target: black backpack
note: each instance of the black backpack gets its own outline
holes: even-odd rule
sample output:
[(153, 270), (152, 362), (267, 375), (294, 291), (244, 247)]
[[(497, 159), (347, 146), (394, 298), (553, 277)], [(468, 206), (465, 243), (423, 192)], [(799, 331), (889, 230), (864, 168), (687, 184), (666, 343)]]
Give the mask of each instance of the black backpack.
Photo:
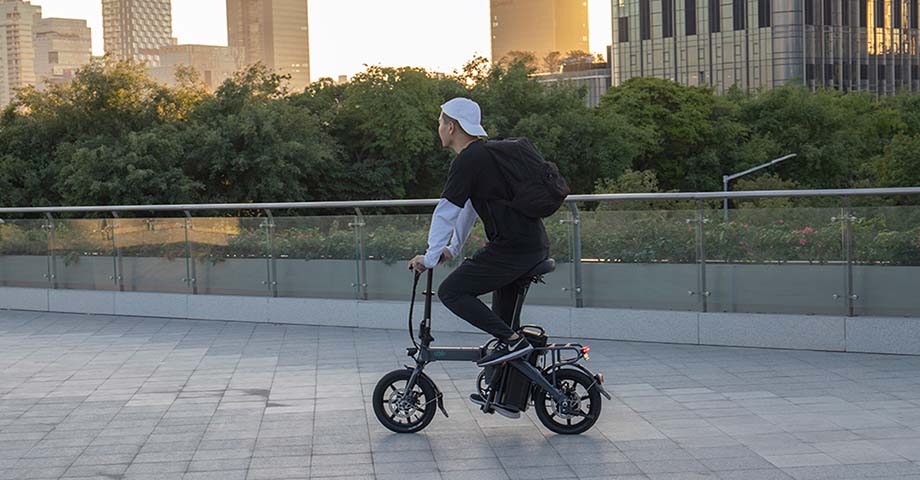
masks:
[(565, 199), (570, 193), (570, 189), (554, 163), (545, 160), (530, 140), (526, 138), (508, 138), (510, 139), (488, 141), (484, 144), (492, 154), (506, 182), (511, 189), (512, 199), (508, 204), (528, 217), (537, 218), (549, 217), (561, 207)]

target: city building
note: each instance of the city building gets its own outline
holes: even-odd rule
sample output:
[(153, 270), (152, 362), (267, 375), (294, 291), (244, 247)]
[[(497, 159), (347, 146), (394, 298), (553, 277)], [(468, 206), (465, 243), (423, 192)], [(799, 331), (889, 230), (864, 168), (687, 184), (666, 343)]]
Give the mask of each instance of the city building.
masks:
[(154, 66), (159, 64), (159, 48), (177, 44), (172, 36), (171, 17), (171, 0), (102, 0), (103, 14), (104, 46), (106, 53), (119, 60), (132, 60)]
[(491, 12), (492, 60), (497, 61), (514, 51), (535, 53), (538, 61), (542, 60), (551, 52), (559, 52), (563, 55), (573, 50), (589, 51), (588, 5), (586, 0), (491, 0)]
[(92, 55), (92, 42), (91, 31), (85, 20), (57, 18), (44, 18), (37, 20), (34, 27), (35, 73), (40, 86), (46, 81), (51, 83), (58, 84), (70, 81), (77, 70), (91, 61)]
[(16, 89), (35, 83), (35, 52), (33, 44), (33, 31), (36, 21), (41, 18), (41, 8), (33, 5), (26, 1), (14, 0), (1, 0), (0, 5), (0, 56), (0, 107), (8, 105), (15, 95)]
[(238, 48), (219, 46), (183, 44), (161, 48), (159, 52), (160, 60), (159, 66), (148, 69), (152, 78), (158, 82), (173, 86), (177, 83), (176, 75), (176, 69), (181, 66), (191, 67), (199, 74), (200, 78), (210, 90), (214, 90), (244, 67), (242, 50)]
[(228, 30), (228, 42), (230, 46), (242, 49), (244, 64), (249, 65), (260, 62), (270, 69), (282, 75), (290, 75), (289, 86), (293, 91), (302, 91), (310, 82), (309, 54), (308, 15), (307, 0), (227, 0)]
[(561, 72), (536, 74), (531, 76), (534, 81), (546, 85), (560, 85), (582, 87), (587, 89), (585, 100), (588, 107), (596, 107), (611, 86), (611, 70), (609, 61), (605, 62), (594, 61), (589, 56), (587, 61), (568, 60), (563, 62)]
[(920, 34), (918, 30), (918, 0), (613, 0), (613, 53), (611, 63), (613, 86), (636, 76), (667, 78), (686, 85), (707, 85), (722, 93), (734, 85), (746, 91), (754, 91), (791, 83), (804, 83), (813, 88), (833, 88), (849, 91), (869, 91), (881, 94), (920, 90)]

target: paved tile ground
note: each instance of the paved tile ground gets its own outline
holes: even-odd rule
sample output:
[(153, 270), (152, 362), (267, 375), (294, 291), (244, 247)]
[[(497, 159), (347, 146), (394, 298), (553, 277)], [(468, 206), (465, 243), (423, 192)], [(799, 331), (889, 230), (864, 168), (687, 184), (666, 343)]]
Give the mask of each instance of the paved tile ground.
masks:
[[(593, 341), (590, 367), (606, 374), (614, 400), (605, 403), (601, 420), (592, 431), (577, 437), (556, 436), (544, 429), (531, 414), (517, 421), (482, 414), (465, 401), (477, 371), (471, 364), (433, 364), (429, 371), (447, 396), (448, 419), (439, 414), (424, 433), (412, 435), (391, 434), (377, 423), (369, 403), (370, 392), (382, 374), (405, 363), (406, 332), (378, 330), (15, 312), (0, 312), (0, 477), (11, 479), (68, 478), (225, 480), (348, 477), (352, 478), (476, 480), (551, 478), (708, 479), (732, 480), (874, 478), (920, 479), (920, 357), (870, 355)], [(477, 344), (483, 336), (436, 333), (437, 343), (444, 345)]]

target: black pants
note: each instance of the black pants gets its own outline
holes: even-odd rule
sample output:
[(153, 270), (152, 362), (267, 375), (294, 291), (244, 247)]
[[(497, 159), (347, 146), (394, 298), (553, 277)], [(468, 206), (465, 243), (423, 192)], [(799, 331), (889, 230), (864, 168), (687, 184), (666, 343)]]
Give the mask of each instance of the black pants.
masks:
[[(510, 327), (512, 320), (518, 290), (513, 283), (548, 257), (548, 251), (524, 254), (500, 254), (484, 248), (474, 254), (472, 258), (466, 260), (443, 281), (438, 288), (438, 295), (442, 303), (452, 312), (474, 326), (500, 339), (505, 339), (514, 333)], [(492, 309), (491, 310), (477, 297), (493, 291)]]

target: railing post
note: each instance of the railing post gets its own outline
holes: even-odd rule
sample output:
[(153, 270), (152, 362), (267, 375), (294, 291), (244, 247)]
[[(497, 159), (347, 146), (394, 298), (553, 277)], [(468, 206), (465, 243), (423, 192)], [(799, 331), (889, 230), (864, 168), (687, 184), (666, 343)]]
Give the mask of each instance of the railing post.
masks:
[(852, 213), (849, 196), (843, 196), (845, 229), (844, 234), (844, 242), (846, 266), (846, 278), (847, 312), (847, 316), (855, 316), (855, 303), (858, 298), (854, 291), (853, 272), (853, 230), (852, 225), (856, 218)]
[(265, 209), (266, 221), (259, 226), (267, 229), (268, 250), (268, 256), (266, 260), (267, 272), (267, 280), (263, 282), (267, 287), (272, 297), (278, 297), (277, 278), (277, 267), (274, 249), (274, 235), (276, 225), (272, 214), (271, 209)]
[(572, 217), (573, 231), (573, 246), (572, 250), (573, 258), (574, 292), (575, 308), (584, 308), (583, 289), (582, 252), (581, 226), (580, 221), (580, 212), (575, 202), (568, 202)]
[(702, 293), (702, 312), (708, 312), (708, 299), (711, 293), (708, 289), (707, 280), (706, 256), (705, 241), (705, 225), (708, 221), (705, 217), (705, 210), (702, 200), (696, 200), (698, 213), (699, 225), (697, 238), (698, 244), (698, 251), (700, 266), (700, 285)]
[(707, 290), (706, 267), (705, 235), (704, 226), (707, 221), (702, 200), (696, 199), (696, 205), (697, 209), (696, 218), (687, 219), (686, 224), (696, 224), (695, 233), (696, 252), (698, 267), (697, 291), (689, 291), (689, 295), (697, 295), (701, 312), (708, 312), (708, 298), (711, 292)]
[[(843, 228), (841, 233), (842, 241), (842, 246), (845, 259), (845, 272), (844, 272), (846, 311), (846, 316), (855, 316), (855, 304), (859, 297), (854, 291), (853, 270), (853, 236), (852, 223), (858, 219), (852, 213), (849, 196), (842, 196), (841, 217), (831, 217), (831, 222), (843, 222)], [(834, 293), (833, 297), (838, 300), (841, 296)]]
[[(6, 222), (0, 217), (0, 256), (3, 256), (3, 230), (2, 226)], [(6, 278), (3, 271), (3, 263), (0, 263), (0, 279)], [(6, 284), (5, 280), (0, 280), (0, 286), (5, 286)]]
[(117, 286), (119, 291), (124, 291), (123, 274), (123, 265), (122, 256), (116, 240), (117, 224), (118, 219), (120, 218), (117, 212), (110, 212), (113, 218), (113, 222), (110, 226), (111, 232), (111, 237), (113, 252), (113, 283)]
[(48, 255), (46, 256), (48, 263), (47, 273), (45, 276), (49, 281), (52, 289), (57, 289), (56, 264), (54, 241), (55, 227), (54, 219), (51, 213), (45, 213), (47, 223), (42, 226), (48, 233)]
[(196, 265), (192, 253), (193, 253), (189, 234), (189, 231), (193, 228), (191, 212), (185, 209), (185, 240), (186, 252), (187, 276), (186, 280), (192, 290), (192, 294), (198, 295)]
[[(2, 226), (6, 222), (0, 217), (0, 256), (4, 255), (3, 254), (3, 230)], [(4, 271), (0, 270), (0, 279), (4, 278), (3, 272)], [(5, 285), (5, 281), (0, 280), (0, 286)], [(2, 267), (2, 263), (0, 263), (0, 267)]]
[(366, 226), (366, 222), (361, 209), (356, 207), (354, 209), (356, 213), (356, 221), (351, 224), (355, 229), (357, 253), (358, 257), (357, 274), (356, 293), (359, 299), (364, 300), (368, 299), (367, 267), (366, 256), (366, 250), (364, 230)]

